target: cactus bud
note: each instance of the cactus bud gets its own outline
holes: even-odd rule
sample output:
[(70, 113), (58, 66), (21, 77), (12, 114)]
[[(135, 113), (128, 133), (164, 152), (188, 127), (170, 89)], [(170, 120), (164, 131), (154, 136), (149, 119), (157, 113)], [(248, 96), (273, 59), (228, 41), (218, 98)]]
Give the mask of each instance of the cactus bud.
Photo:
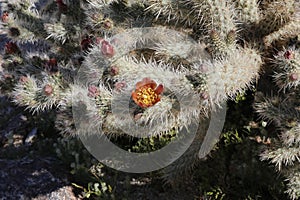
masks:
[(110, 73), (111, 76), (114, 76), (118, 74), (119, 72), (119, 71), (118, 67), (114, 66), (111, 66)]
[(20, 82), (24, 84), (28, 82), (28, 77), (24, 76), (21, 76), (19, 80)]
[(101, 51), (104, 56), (109, 57), (109, 58), (114, 56), (114, 49), (112, 45), (107, 41), (103, 40), (101, 44)]
[(96, 86), (92, 85), (88, 87), (88, 96), (94, 98), (100, 95), (100, 91), (99, 90)]
[(125, 81), (121, 81), (119, 82), (118, 82), (114, 84), (115, 88), (115, 90), (119, 92), (128, 85), (126, 83)]
[(109, 19), (105, 19), (102, 23), (104, 28), (107, 29), (111, 29), (113, 26), (113, 22)]
[(208, 66), (204, 64), (202, 64), (199, 66), (200, 72), (204, 73), (208, 72)]
[(209, 94), (206, 92), (202, 92), (200, 95), (202, 99), (207, 100), (209, 98)]
[(49, 96), (53, 94), (53, 88), (50, 84), (46, 84), (48, 85), (45, 85), (43, 91), (44, 89), (44, 94), (47, 96)]
[(228, 42), (226, 43), (230, 45), (235, 43), (236, 39), (236, 31), (235, 30), (231, 30), (227, 35), (226, 42)]
[(294, 73), (292, 73), (291, 75), (290, 73), (289, 79), (292, 81), (297, 81), (298, 79), (298, 74)]
[(284, 54), (284, 58), (286, 59), (290, 59), (289, 60), (294, 58), (294, 55), (292, 51), (291, 50), (287, 50)]
[(4, 11), (2, 17), (1, 15), (1, 20), (3, 23), (7, 23), (8, 22), (9, 14), (7, 11)]

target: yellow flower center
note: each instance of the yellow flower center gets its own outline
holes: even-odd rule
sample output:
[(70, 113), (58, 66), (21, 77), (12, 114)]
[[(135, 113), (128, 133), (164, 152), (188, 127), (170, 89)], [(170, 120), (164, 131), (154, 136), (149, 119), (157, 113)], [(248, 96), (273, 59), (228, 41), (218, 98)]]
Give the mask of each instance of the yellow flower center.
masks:
[(141, 88), (137, 91), (137, 102), (141, 103), (147, 106), (148, 107), (153, 105), (157, 102), (158, 96), (152, 88), (148, 87), (148, 88), (143, 87)]

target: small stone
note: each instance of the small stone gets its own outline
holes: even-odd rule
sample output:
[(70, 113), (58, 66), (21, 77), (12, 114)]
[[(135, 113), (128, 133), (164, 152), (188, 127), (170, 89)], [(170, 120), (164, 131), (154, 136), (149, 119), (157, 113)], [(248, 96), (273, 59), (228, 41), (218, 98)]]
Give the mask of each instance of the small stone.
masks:
[(265, 128), (267, 125), (267, 123), (268, 122), (264, 121), (261, 123), (263, 125), (261, 126)]
[(28, 135), (25, 140), (25, 144), (31, 144), (35, 141), (34, 140), (37, 136), (37, 128), (33, 128), (35, 129), (32, 129), (30, 133)]

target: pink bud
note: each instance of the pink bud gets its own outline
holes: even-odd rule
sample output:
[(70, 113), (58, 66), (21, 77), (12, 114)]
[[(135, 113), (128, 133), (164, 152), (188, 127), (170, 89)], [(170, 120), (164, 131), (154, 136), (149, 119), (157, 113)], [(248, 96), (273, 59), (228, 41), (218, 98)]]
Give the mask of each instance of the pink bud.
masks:
[(291, 81), (295, 81), (298, 80), (298, 74), (294, 73), (290, 74), (289, 78)]
[(102, 44), (101, 49), (101, 51), (103, 55), (110, 58), (110, 57), (114, 56), (114, 49), (112, 45), (107, 41), (103, 40), (105, 41), (102, 41), (101, 46)]
[(208, 72), (208, 66), (203, 64), (201, 64), (200, 66), (200, 70), (203, 74), (204, 73)]
[(284, 54), (284, 58), (287, 59), (293, 59), (294, 57), (294, 55), (292, 51), (291, 50), (287, 50)]
[(203, 92), (200, 94), (201, 98), (205, 100), (209, 98), (209, 96), (207, 92)]
[(111, 76), (113, 76), (117, 75), (119, 71), (118, 67), (114, 66), (111, 66), (110, 73)]
[(88, 96), (91, 97), (96, 97), (100, 95), (100, 91), (99, 90), (96, 86), (92, 85), (90, 87), (89, 85), (88, 92)]
[(19, 80), (21, 83), (26, 83), (28, 81), (28, 77), (24, 76), (21, 76)]
[(125, 81), (122, 81), (115, 83), (114, 87), (115, 85), (115, 90), (119, 92), (124, 88), (127, 86)]
[(50, 84), (46, 84), (48, 85), (45, 85), (44, 89), (44, 93), (46, 96), (50, 96), (53, 92), (53, 88)]
[(112, 28), (113, 25), (112, 22), (108, 19), (103, 22), (103, 26), (105, 29), (109, 29)]
[(9, 18), (9, 13), (6, 11), (4, 11), (2, 17), (1, 15), (1, 20), (3, 23), (7, 23)]

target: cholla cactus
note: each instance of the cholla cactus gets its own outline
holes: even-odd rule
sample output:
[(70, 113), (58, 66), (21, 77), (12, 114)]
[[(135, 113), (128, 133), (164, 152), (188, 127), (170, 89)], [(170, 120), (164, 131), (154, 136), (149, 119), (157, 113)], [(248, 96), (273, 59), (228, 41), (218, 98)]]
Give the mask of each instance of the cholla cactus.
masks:
[(290, 47), (279, 52), (274, 58), (273, 62), (275, 69), (273, 76), (273, 80), (277, 84), (279, 92), (278, 96), (268, 97), (262, 102), (257, 102), (255, 106), (258, 113), (267, 120), (273, 121), (278, 128), (279, 136), (274, 138), (271, 146), (265, 148), (265, 150), (260, 155), (262, 160), (268, 160), (276, 166), (276, 168), (286, 176), (288, 181), (287, 188), (287, 192), (291, 199), (298, 199), (300, 195), (299, 168), (300, 164), (299, 160), (300, 156), (300, 126), (299, 117), (300, 93), (299, 76), (300, 70), (299, 49), (294, 47)]
[[(258, 98), (255, 107), (257, 111), (262, 118), (271, 122), (278, 128), (278, 132), (269, 134), (273, 136), (270, 146), (266, 146), (260, 156), (262, 160), (267, 160), (274, 164), (278, 170), (287, 178), (287, 193), (291, 199), (297, 199), (300, 197), (299, 170), (299, 134), (299, 94), (299, 74), (300, 70), (299, 65), (299, 14), (300, 5), (298, 1), (287, 1), (283, 2), (273, 1), (263, 1), (263, 8), (266, 13), (261, 22), (264, 23), (268, 16), (274, 19), (274, 23), (269, 23), (269, 30), (266, 30), (267, 35), (263, 38), (266, 50), (272, 50), (264, 54), (271, 57), (266, 59), (266, 69), (272, 77), (274, 85), (268, 88), (273, 91), (266, 91), (262, 86), (262, 91), (267, 95), (262, 99)], [(279, 51), (273, 56), (274, 48)]]
[[(56, 125), (62, 132), (77, 136), (91, 134), (100, 128), (105, 134), (116, 136), (130, 132), (135, 137), (161, 135), (180, 130), (200, 121), (201, 129), (197, 134), (195, 141), (182, 159), (167, 168), (165, 177), (171, 177), (180, 170), (189, 168), (188, 163), (193, 163), (203, 139), (211, 113), (221, 104), (246, 90), (259, 74), (259, 70), (262, 64), (262, 57), (270, 53), (253, 47), (261, 47), (263, 43), (255, 44), (263, 36), (272, 43), (278, 37), (266, 38), (278, 32), (281, 38), (288, 38), (297, 33), (298, 2), (292, 0), (286, 1), (265, 1), (261, 4), (254, 0), (236, 1), (197, 0), (179, 1), (169, 0), (133, 1), (75, 0), (37, 1), (31, 0), (21, 1), (17, 0), (6, 4), (2, 8), (2, 29), (8, 36), (3, 54), (1, 83), (12, 83), (12, 87), (7, 90), (15, 103), (26, 107), (34, 112), (40, 112), (50, 109), (57, 109), (58, 115)], [(297, 87), (299, 83), (298, 58), (299, 52), (296, 48), (288, 48), (286, 53), (278, 54), (274, 61), (277, 65), (284, 66), (275, 76), (277, 83), (284, 91)], [(75, 117), (80, 129), (75, 132), (71, 109), (75, 112), (79, 112), (83, 115)], [(289, 24), (293, 27), (286, 36), (282, 29)], [(254, 27), (263, 33), (256, 34), (250, 29)], [(281, 12), (275, 12), (278, 7)], [(239, 35), (240, 30), (243, 34)]]
[(265, 9), (263, 13), (262, 14), (260, 22), (261, 31), (264, 33), (268, 34), (278, 30), (283, 26), (291, 21), (293, 21), (293, 18), (295, 15), (296, 2), (292, 0), (289, 0), (285, 1), (275, 1), (263, 3), (265, 4)]
[[(34, 1), (27, 1), (20, 4), (8, 4), (8, 9), (3, 14), (5, 18), (4, 28), (12, 38), (12, 42), (7, 42), (5, 56), (10, 57), (17, 69), (11, 72), (16, 79), (29, 79), (25, 81), (19, 81), (11, 94), (15, 97), (15, 102), (28, 107), (35, 112), (56, 107), (63, 109), (71, 106), (70, 100), (74, 94), (70, 94), (70, 88), (78, 88), (82, 82), (76, 83), (73, 87), (68, 78), (74, 78), (74, 71), (81, 65), (79, 73), (87, 78), (87, 88), (81, 88), (86, 90), (85, 95), (92, 100), (96, 99), (94, 111), (102, 110), (94, 113), (101, 122), (110, 124), (107, 128), (115, 129), (114, 124), (124, 128), (132, 125), (120, 114), (116, 117), (111, 117), (111, 101), (127, 101), (121, 98), (136, 88), (136, 92), (131, 96), (135, 105), (134, 115), (139, 116), (136, 122), (140, 124), (149, 124), (150, 130), (148, 134), (153, 135), (163, 133), (175, 127), (180, 128), (186, 126), (191, 123), (191, 119), (196, 117), (239, 92), (243, 91), (256, 76), (261, 63), (260, 55), (253, 49), (239, 47), (236, 43), (236, 29), (232, 4), (206, 1), (200, 4), (192, 1), (187, 3), (179, 2), (171, 2), (165, 7), (164, 3), (152, 1), (148, 2), (108, 2), (95, 0), (86, 2), (72, 1), (48, 1), (38, 6)], [(172, 7), (177, 7), (184, 14), (184, 8), (193, 10), (188, 17), (199, 22), (188, 23), (190, 27), (196, 24), (204, 27), (206, 31), (201, 34), (195, 33), (201, 39), (201, 43), (186, 42), (184, 36), (179, 36), (175, 41), (173, 37), (166, 37), (167, 32), (157, 33), (151, 45), (157, 53), (150, 59), (138, 60), (131, 56), (123, 57), (129, 49), (122, 49), (125, 45), (131, 49), (145, 48), (148, 44), (143, 39), (154, 38), (150, 33), (140, 32), (139, 29), (127, 38), (121, 38), (110, 39), (114, 34), (124, 32), (130, 25), (134, 19), (129, 19), (123, 23), (117, 23), (119, 19), (119, 12), (130, 12), (142, 9), (150, 11), (142, 15), (143, 11), (137, 12), (139, 17), (149, 22), (151, 26), (155, 26), (155, 19), (159, 19), (161, 13), (164, 18), (168, 14), (168, 23), (174, 18), (178, 23), (185, 15), (164, 12)], [(162, 89), (160, 93), (164, 90), (163, 94), (155, 93), (158, 89), (146, 84), (139, 89), (138, 83), (146, 79)], [(181, 113), (175, 105), (178, 101), (174, 91), (182, 96), (181, 100), (186, 106)], [(151, 95), (147, 93), (140, 93), (143, 89), (152, 90), (154, 99), (147, 103), (147, 99), (143, 99), (143, 95)], [(189, 98), (191, 94), (195, 94), (201, 101), (195, 110), (196, 101)], [(32, 41), (36, 43), (45, 37), (45, 39), (37, 45), (22, 46), (24, 42)], [(17, 35), (12, 35), (9, 31), (13, 28), (21, 32)], [(204, 15), (204, 24), (195, 16)], [(128, 6), (123, 10), (116, 10), (116, 6)], [(99, 91), (99, 95), (91, 94), (91, 90)], [(183, 64), (183, 59), (187, 59), (191, 63)], [(159, 7), (164, 11), (156, 12)], [(211, 50), (206, 53), (206, 46)], [(108, 94), (103, 97), (103, 91)]]

